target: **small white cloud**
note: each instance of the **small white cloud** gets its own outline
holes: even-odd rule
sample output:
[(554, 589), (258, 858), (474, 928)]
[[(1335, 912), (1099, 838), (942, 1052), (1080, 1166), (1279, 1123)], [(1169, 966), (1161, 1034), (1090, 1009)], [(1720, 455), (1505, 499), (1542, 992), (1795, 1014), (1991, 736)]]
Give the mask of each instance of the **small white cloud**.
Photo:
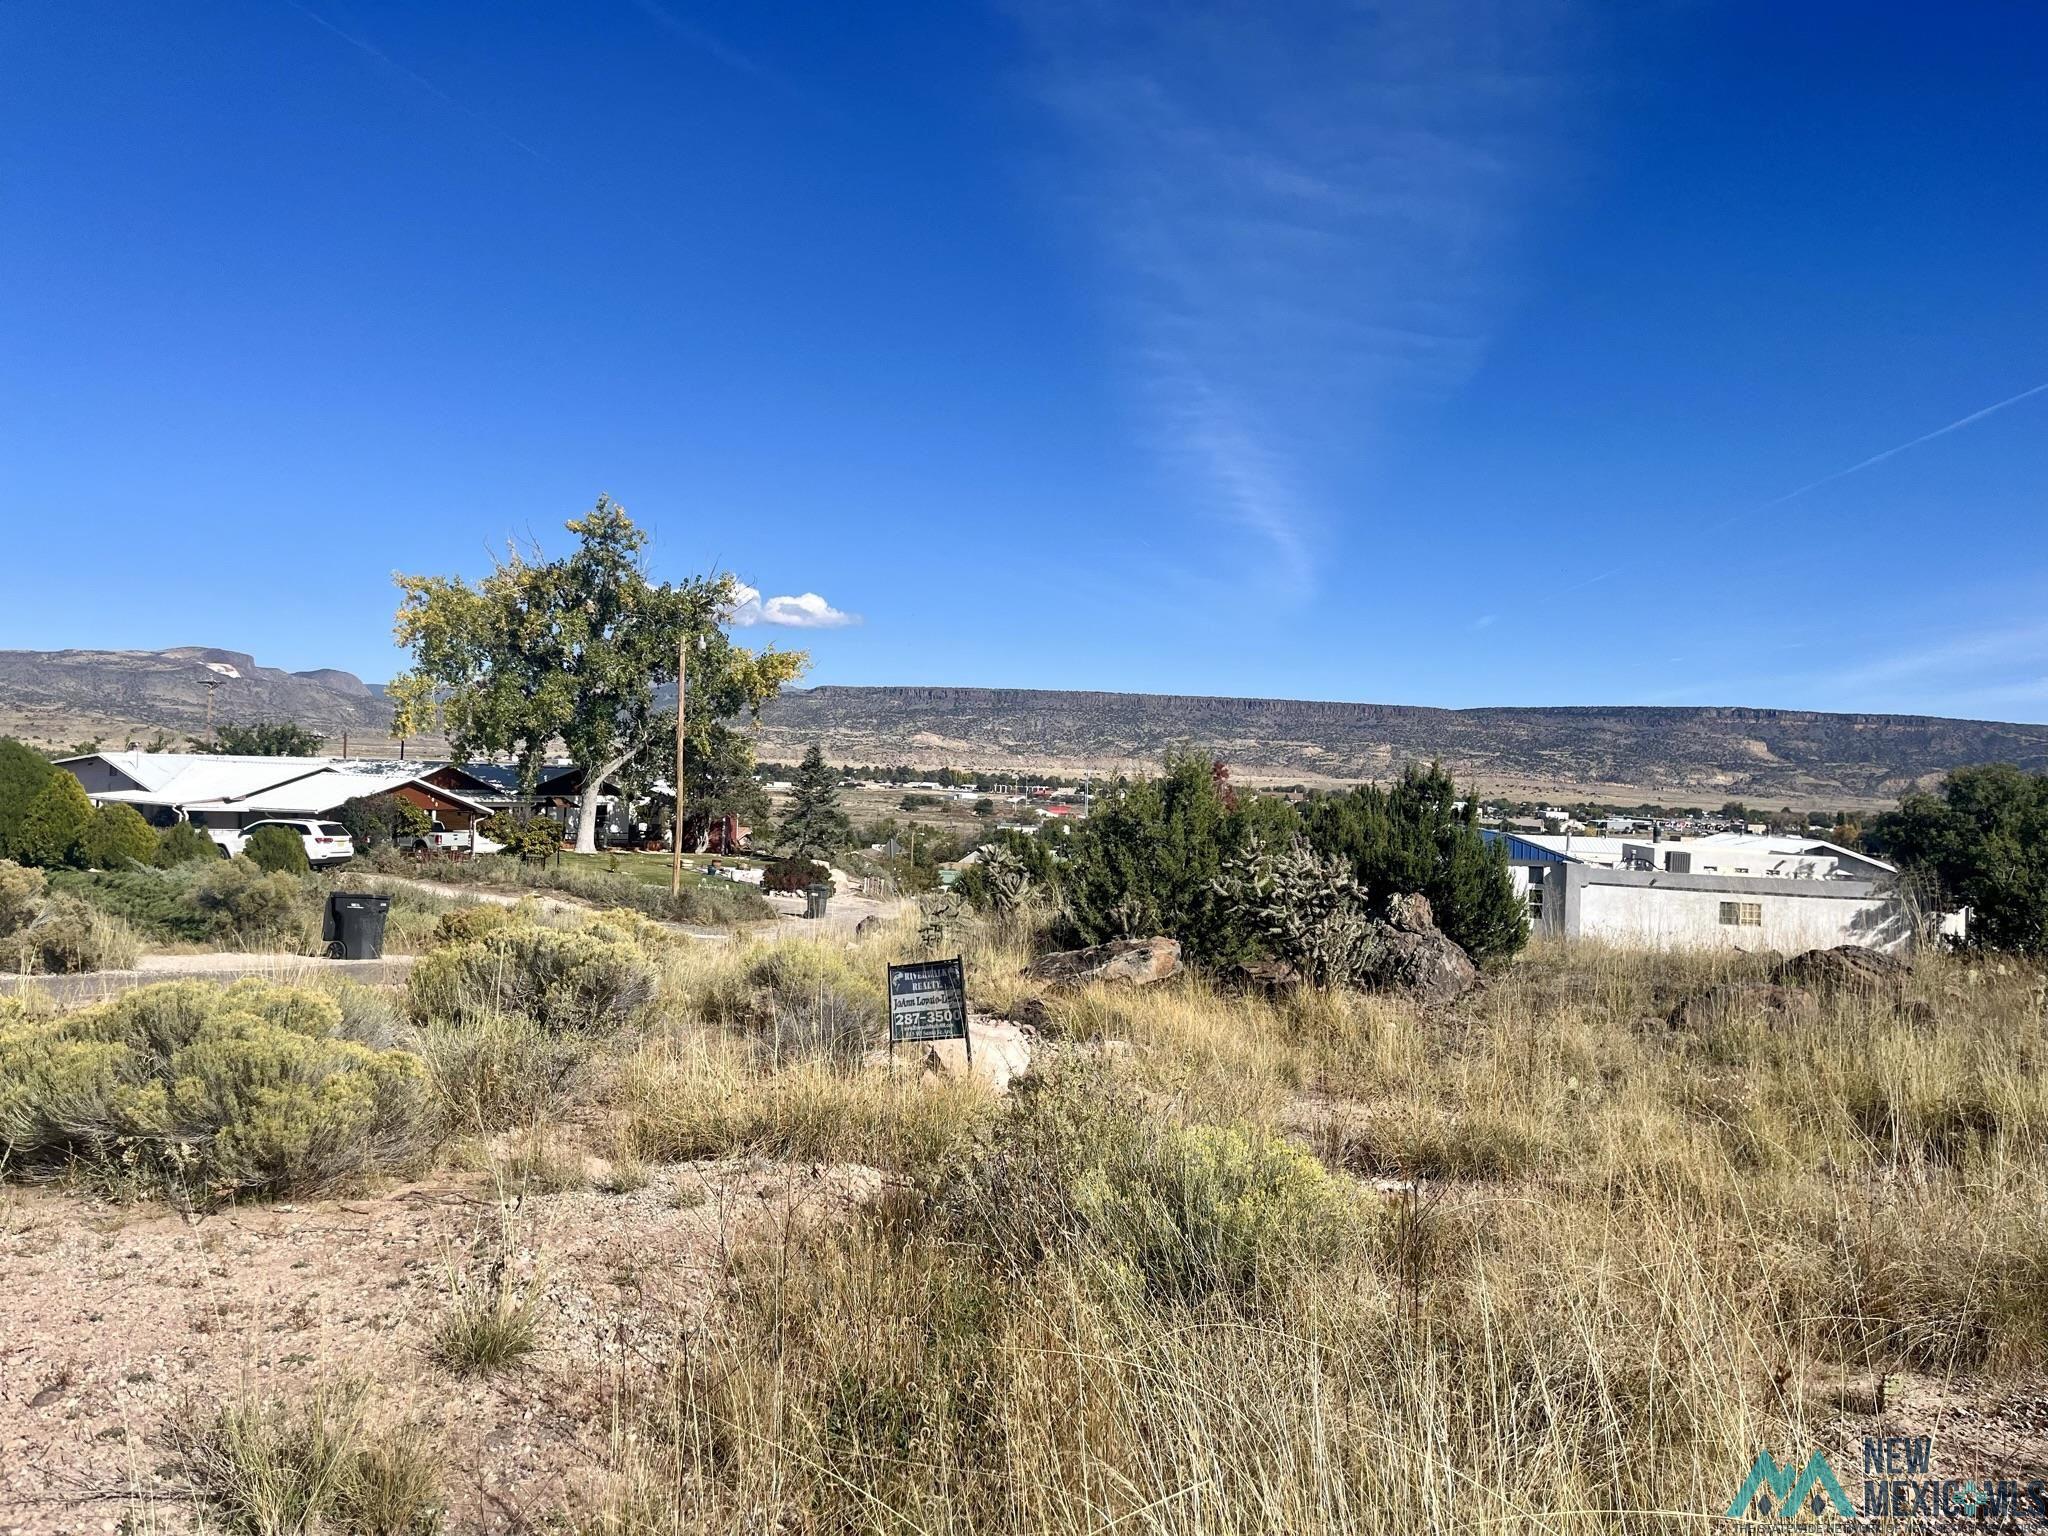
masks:
[(1481, 631), (1494, 625), (1498, 620), (1499, 615), (1492, 613), (1487, 613), (1479, 616), (1472, 621), (1470, 628), (1474, 631)]
[(842, 627), (860, 622), (859, 616), (835, 608), (820, 595), (812, 592), (763, 598), (758, 588), (736, 582), (728, 620), (736, 627), (749, 627), (758, 624), (817, 629)]

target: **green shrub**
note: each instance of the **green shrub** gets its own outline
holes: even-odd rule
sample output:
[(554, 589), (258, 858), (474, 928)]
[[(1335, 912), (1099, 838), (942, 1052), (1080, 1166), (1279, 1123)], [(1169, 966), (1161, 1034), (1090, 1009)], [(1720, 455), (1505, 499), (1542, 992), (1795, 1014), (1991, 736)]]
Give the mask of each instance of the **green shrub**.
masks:
[(192, 882), (160, 870), (131, 868), (125, 871), (53, 871), (51, 888), (70, 892), (153, 939), (176, 943), (203, 943), (214, 936), (213, 918), (194, 903)]
[(67, 771), (55, 771), (28, 804), (13, 838), (13, 852), (18, 862), (47, 868), (77, 865), (85, 860), (84, 838), (94, 816), (94, 808), (78, 780)]
[(1291, 835), (1294, 814), (1287, 802), (1266, 796), (1237, 796), (1220, 764), (1198, 753), (1171, 756), (1160, 778), (1117, 783), (1100, 794), (1088, 819), (1068, 837), (1059, 869), (1072, 938), (1090, 944), (1117, 938), (1161, 934), (1178, 938), (1189, 959), (1220, 966), (1256, 952), (1256, 938), (1216, 886), (1225, 866), (1256, 831), (1277, 845)]
[(764, 870), (762, 885), (764, 891), (781, 893), (802, 892), (810, 885), (829, 882), (830, 871), (823, 865), (809, 858), (791, 857), (770, 863)]
[(1058, 1063), (1019, 1084), (983, 1157), (948, 1190), (946, 1210), (954, 1234), (976, 1243), (1004, 1268), (1025, 1269), (1058, 1252), (1090, 1264), (1115, 1285), (1186, 1302), (1224, 1294), (1251, 1301), (1270, 1294), (1297, 1271), (1330, 1266), (1347, 1253), (1362, 1231), (1355, 1198), (1309, 1155), (1256, 1127), (1189, 1124), (1163, 1119), (1124, 1080), (1101, 1066)]
[(60, 773), (46, 758), (15, 739), (0, 737), (0, 858), (27, 863), (17, 846), (19, 831), (30, 805), (54, 775)]
[(265, 874), (247, 859), (225, 860), (201, 874), (192, 889), (191, 901), (208, 916), (214, 937), (243, 949), (277, 947), (292, 950), (308, 949), (317, 930), (318, 911), (306, 887), (294, 876), (282, 873)]
[(26, 927), (42, 911), (46, 892), (46, 878), (41, 871), (0, 859), (0, 938), (5, 938)]
[(133, 967), (140, 949), (136, 934), (127, 925), (74, 894), (59, 891), (46, 898), (36, 918), (0, 943), (0, 969), (49, 974), (75, 974)]
[(515, 909), (488, 902), (482, 902), (475, 905), (457, 908), (442, 915), (437, 921), (429, 945), (435, 948), (471, 942), (517, 921)]
[(188, 822), (179, 821), (159, 832), (154, 862), (161, 867), (168, 868), (192, 862), (211, 862), (219, 860), (223, 853), (221, 846), (201, 829)]
[(243, 855), (260, 869), (270, 873), (304, 874), (309, 872), (310, 865), (301, 836), (288, 828), (280, 826), (262, 826), (249, 836), (243, 847)]
[(1435, 923), (1477, 961), (1502, 960), (1522, 949), (1529, 931), (1525, 905), (1515, 897), (1504, 847), (1488, 847), (1477, 825), (1478, 796), (1464, 795), (1462, 808), (1451, 777), (1439, 767), (1410, 764), (1390, 789), (1365, 784), (1345, 793), (1312, 798), (1301, 815), (1305, 837), (1317, 853), (1345, 859), (1378, 907), (1394, 894), (1420, 893), (1428, 898)]
[(316, 1192), (415, 1166), (431, 1141), (425, 1068), (406, 1050), (376, 1050), (341, 1037), (342, 1008), (330, 995), (250, 979), (225, 987), (187, 981), (140, 988), (106, 1004), (47, 1020), (0, 1025), (0, 1164), (32, 1173), (54, 1172), (74, 1163), (135, 1176), (198, 1201)]
[(560, 850), (562, 843), (562, 826), (551, 818), (535, 816), (523, 821), (508, 812), (499, 812), (486, 819), (478, 828), (483, 836), (503, 845), (506, 856), (529, 862), (544, 860)]
[(84, 861), (91, 867), (103, 870), (122, 870), (133, 864), (150, 864), (160, 848), (157, 832), (132, 806), (117, 803), (98, 806), (83, 838)]
[(431, 830), (431, 822), (427, 814), (411, 801), (393, 794), (350, 798), (335, 810), (333, 819), (346, 828), (357, 851), (361, 853), (403, 842), (409, 843)]
[(408, 984), (409, 1009), (416, 1022), (462, 1024), (501, 1013), (522, 1014), (550, 1033), (591, 1031), (623, 1023), (646, 1005), (654, 995), (658, 980), (644, 953), (632, 944), (602, 931), (556, 929), (520, 922), (486, 934), (482, 938), (432, 951), (414, 965)]

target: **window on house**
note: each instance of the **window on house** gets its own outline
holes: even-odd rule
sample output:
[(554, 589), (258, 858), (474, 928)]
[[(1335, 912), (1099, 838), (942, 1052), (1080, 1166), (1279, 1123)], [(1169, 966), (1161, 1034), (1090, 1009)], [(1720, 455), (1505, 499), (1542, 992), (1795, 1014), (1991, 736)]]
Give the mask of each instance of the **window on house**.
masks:
[(1530, 884), (1526, 894), (1528, 919), (1532, 925), (1541, 923), (1543, 919), (1544, 903), (1544, 887), (1539, 884)]
[(1719, 907), (1719, 920), (1722, 925), (1741, 926), (1761, 926), (1761, 902), (1720, 902)]

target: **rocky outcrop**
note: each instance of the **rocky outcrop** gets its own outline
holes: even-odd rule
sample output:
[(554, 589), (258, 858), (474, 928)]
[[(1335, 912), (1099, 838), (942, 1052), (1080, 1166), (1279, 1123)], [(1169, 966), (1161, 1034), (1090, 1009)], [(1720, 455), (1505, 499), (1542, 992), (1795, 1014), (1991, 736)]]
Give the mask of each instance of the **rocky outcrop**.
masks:
[(1362, 979), (1369, 990), (1393, 992), (1425, 1005), (1443, 1005), (1456, 1001), (1479, 983), (1478, 969), (1464, 949), (1435, 926), (1428, 898), (1416, 893), (1391, 897), (1386, 918), (1374, 924), (1374, 952)]
[(1896, 993), (1913, 970), (1909, 961), (1893, 954), (1859, 946), (1845, 946), (1807, 951), (1786, 961), (1777, 968), (1776, 979), (1781, 985), (1807, 987), (1823, 992)]
[(1042, 957), (1023, 970), (1026, 978), (1058, 987), (1076, 988), (1094, 983), (1117, 983), (1141, 986), (1167, 979), (1181, 971), (1181, 950), (1179, 941), (1165, 937), (1117, 940), (1083, 949), (1057, 952)]
[(787, 690), (765, 707), (761, 756), (792, 761), (815, 741), (838, 762), (895, 761), (906, 741), (925, 742), (928, 761), (971, 759), (987, 766), (1038, 764), (1053, 773), (1112, 772), (1136, 757), (1156, 760), (1176, 743), (1201, 740), (1240, 771), (1383, 778), (1406, 762), (1441, 761), (1460, 778), (1512, 778), (1556, 785), (1618, 785), (1744, 795), (1776, 805), (1783, 796), (1894, 798), (1904, 786), (1962, 763), (2008, 760), (2031, 770), (2048, 769), (2048, 725), (1778, 710), (1681, 707), (1597, 707), (1441, 709), (1356, 703), (1017, 689), (827, 686)]

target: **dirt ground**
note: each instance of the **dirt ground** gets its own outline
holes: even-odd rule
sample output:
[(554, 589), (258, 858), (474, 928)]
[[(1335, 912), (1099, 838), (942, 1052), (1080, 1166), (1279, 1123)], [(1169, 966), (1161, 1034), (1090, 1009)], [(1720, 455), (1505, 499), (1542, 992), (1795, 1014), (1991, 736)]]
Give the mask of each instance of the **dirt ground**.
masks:
[(830, 1217), (875, 1197), (883, 1178), (872, 1170), (725, 1162), (656, 1169), (646, 1187), (619, 1195), (586, 1191), (527, 1197), (509, 1218), (521, 1265), (534, 1265), (544, 1289), (541, 1353), (520, 1367), (482, 1380), (460, 1377), (432, 1360), (427, 1339), (447, 1303), (452, 1274), (502, 1250), (501, 1204), (482, 1178), (452, 1178), (397, 1188), (375, 1197), (237, 1209), (187, 1218), (158, 1204), (116, 1205), (50, 1189), (0, 1192), (0, 1271), (9, 1281), (0, 1319), (0, 1533), (188, 1531), (200, 1512), (181, 1474), (172, 1428), (240, 1395), (296, 1394), (347, 1377), (368, 1382), (372, 1419), (413, 1425), (439, 1449), (450, 1531), (507, 1531), (547, 1525), (591, 1490), (613, 1430), (607, 1406), (624, 1373), (652, 1371), (678, 1336), (702, 1321), (729, 1245), (742, 1237)]

